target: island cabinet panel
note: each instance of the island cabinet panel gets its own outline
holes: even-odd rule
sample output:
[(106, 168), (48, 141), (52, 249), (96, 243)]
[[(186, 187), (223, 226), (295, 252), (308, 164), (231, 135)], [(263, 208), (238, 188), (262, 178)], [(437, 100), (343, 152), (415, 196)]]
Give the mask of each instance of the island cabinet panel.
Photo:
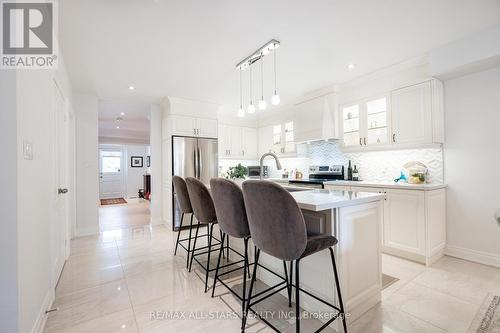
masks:
[(386, 190), (387, 199), (384, 206), (384, 246), (411, 252), (417, 254), (425, 255), (425, 220), (424, 193), (420, 191), (402, 190)]
[(364, 308), (364, 303), (368, 304), (367, 299), (376, 298), (381, 288), (381, 239), (376, 236), (380, 234), (380, 222), (382, 214), (382, 207), (380, 202), (376, 202), (367, 204), (340, 208), (338, 213), (336, 222), (337, 228), (336, 234), (339, 240), (338, 255), (340, 278), (343, 296), (347, 312), (355, 311), (354, 315), (356, 316), (368, 310)]

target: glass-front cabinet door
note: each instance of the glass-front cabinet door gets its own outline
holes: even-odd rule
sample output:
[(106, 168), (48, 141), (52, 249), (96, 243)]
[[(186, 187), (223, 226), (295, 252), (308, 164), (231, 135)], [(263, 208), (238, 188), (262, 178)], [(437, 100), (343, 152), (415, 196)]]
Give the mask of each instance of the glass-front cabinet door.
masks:
[(388, 141), (388, 120), (387, 97), (375, 99), (366, 102), (366, 122), (367, 128), (366, 141), (367, 139), (366, 145), (371, 145), (386, 144)]
[(341, 107), (342, 113), (342, 124), (343, 146), (347, 148), (352, 147), (362, 147), (388, 144), (388, 137), (390, 130), (388, 127), (389, 111), (388, 100), (387, 96), (377, 97), (378, 98), (367, 99), (354, 104), (351, 104)]
[(360, 105), (358, 104), (347, 106), (342, 108), (343, 120), (343, 142), (344, 146), (355, 146), (360, 145), (360, 130), (361, 126), (360, 119)]

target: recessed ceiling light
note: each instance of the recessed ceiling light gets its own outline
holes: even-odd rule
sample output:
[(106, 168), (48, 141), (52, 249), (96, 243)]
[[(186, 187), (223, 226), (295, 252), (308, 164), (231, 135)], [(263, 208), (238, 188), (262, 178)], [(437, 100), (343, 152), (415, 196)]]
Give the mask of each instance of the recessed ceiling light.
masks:
[(124, 112), (120, 112), (120, 115), (123, 116), (126, 114)]
[(129, 90), (135, 90), (135, 87), (131, 85), (129, 86)]
[(348, 69), (351, 70), (355, 68), (355, 64), (353, 63), (349, 63), (347, 66)]
[(116, 126), (116, 129), (120, 129), (120, 126)]

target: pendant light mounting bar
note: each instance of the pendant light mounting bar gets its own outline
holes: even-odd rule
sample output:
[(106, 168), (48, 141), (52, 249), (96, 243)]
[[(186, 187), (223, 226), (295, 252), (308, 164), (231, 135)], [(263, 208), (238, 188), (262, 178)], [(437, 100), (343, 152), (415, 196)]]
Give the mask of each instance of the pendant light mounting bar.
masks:
[(237, 69), (242, 70), (246, 69), (254, 63), (258, 61), (265, 56), (269, 54), (280, 46), (280, 42), (275, 39), (273, 39), (266, 43), (250, 55), (248, 56), (237, 64), (236, 67)]

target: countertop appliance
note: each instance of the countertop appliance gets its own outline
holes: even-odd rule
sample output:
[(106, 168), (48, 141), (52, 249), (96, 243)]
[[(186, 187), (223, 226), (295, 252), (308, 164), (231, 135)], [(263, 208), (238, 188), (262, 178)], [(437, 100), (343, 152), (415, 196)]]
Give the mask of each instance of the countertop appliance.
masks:
[[(172, 175), (176, 175), (183, 178), (190, 177), (196, 178), (208, 185), (211, 178), (218, 177), (218, 143), (217, 139), (189, 137), (172, 136)], [(173, 228), (175, 230), (180, 227), (181, 212), (178, 206), (172, 185)]]
[(329, 181), (340, 180), (344, 180), (344, 165), (335, 165), (331, 166), (309, 166), (309, 179), (305, 179), (297, 180), (295, 179), (289, 180), (289, 184), (293, 184), (295, 186), (299, 186), (313, 188), (324, 188), (324, 182)]
[[(248, 174), (249, 178), (254, 179), (260, 179), (260, 166), (248, 166)], [(269, 176), (269, 171), (268, 166), (263, 166), (263, 178), (268, 178)]]

